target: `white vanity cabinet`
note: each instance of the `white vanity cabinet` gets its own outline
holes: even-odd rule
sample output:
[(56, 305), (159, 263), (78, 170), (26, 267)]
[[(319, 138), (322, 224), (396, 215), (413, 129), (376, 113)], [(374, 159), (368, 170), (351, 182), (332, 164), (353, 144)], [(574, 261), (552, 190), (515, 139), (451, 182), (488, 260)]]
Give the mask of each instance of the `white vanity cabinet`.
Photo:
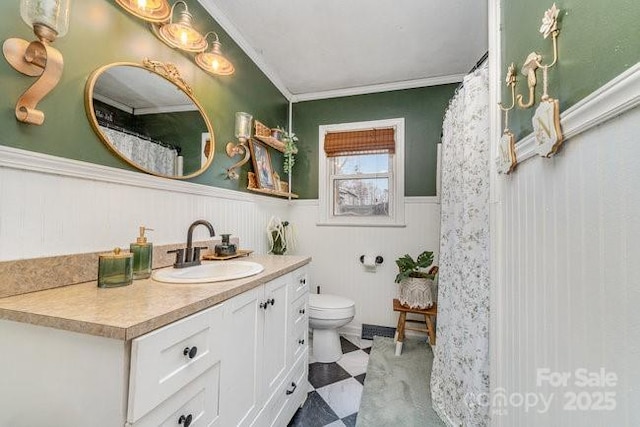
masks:
[(306, 274), (306, 269), (302, 268), (272, 281), (260, 287), (231, 299), (226, 304), (226, 312), (230, 321), (226, 343), (226, 363), (223, 369), (223, 391), (221, 401), (223, 426), (270, 426), (279, 413), (285, 397), (292, 396), (290, 383), (300, 384), (301, 393), (296, 393), (297, 408), (303, 402), (307, 392), (306, 377), (299, 379), (300, 365), (305, 373), (308, 362), (306, 358), (294, 366), (290, 353), (292, 338), (290, 333), (294, 315), (290, 301), (291, 297), (308, 298), (308, 292), (298, 296), (293, 285), (301, 269)]
[(306, 313), (308, 294), (306, 283), (307, 268), (302, 267), (194, 314), (129, 341), (113, 339), (0, 319), (0, 364), (2, 376), (0, 383), (0, 426), (25, 427), (39, 426), (62, 427), (168, 426), (181, 427), (284, 426), (306, 398), (308, 361), (307, 340), (308, 319)]

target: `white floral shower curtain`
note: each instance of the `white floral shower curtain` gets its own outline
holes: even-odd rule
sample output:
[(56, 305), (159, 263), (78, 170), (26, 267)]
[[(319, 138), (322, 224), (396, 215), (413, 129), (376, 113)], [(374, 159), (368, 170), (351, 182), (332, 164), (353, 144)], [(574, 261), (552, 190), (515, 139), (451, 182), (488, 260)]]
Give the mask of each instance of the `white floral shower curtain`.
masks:
[(464, 426), (485, 426), (489, 424), (489, 409), (486, 404), (489, 390), (489, 351), (488, 346), (489, 312), (489, 113), (488, 69), (484, 66), (465, 77), (462, 87), (453, 98), (445, 115), (443, 126), (442, 153), (441, 230), (437, 334), (431, 382), (433, 407), (446, 422)]
[(175, 149), (169, 148), (127, 133), (108, 128), (104, 126), (100, 126), (101, 131), (107, 137), (120, 153), (133, 162), (150, 171), (163, 175), (173, 176), (177, 174), (175, 168), (177, 153)]

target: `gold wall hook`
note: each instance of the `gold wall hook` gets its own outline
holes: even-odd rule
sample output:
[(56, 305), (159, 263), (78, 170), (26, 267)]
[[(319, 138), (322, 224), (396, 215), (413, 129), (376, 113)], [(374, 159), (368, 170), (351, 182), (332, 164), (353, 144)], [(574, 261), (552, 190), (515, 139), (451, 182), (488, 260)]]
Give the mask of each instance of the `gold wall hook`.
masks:
[(519, 107), (525, 109), (530, 108), (535, 103), (535, 87), (537, 83), (536, 71), (538, 67), (538, 64), (542, 56), (535, 52), (531, 52), (527, 57), (521, 71), (523, 75), (527, 76), (527, 83), (529, 91), (529, 99), (525, 104), (523, 101), (523, 96), (519, 93), (516, 98)]
[(559, 34), (558, 23), (558, 18), (560, 11), (554, 2), (551, 8), (545, 11), (542, 20), (542, 24), (539, 31), (545, 39), (550, 35), (552, 36), (553, 52), (553, 61), (547, 65), (542, 65), (538, 60), (538, 66), (540, 67), (549, 68), (555, 65), (558, 59), (557, 38)]
[(504, 107), (500, 101), (497, 106), (499, 107), (501, 111), (507, 112), (515, 107), (515, 86), (517, 81), (515, 64), (513, 62), (508, 66), (505, 82), (507, 86), (511, 88), (511, 98), (512, 102), (510, 107)]

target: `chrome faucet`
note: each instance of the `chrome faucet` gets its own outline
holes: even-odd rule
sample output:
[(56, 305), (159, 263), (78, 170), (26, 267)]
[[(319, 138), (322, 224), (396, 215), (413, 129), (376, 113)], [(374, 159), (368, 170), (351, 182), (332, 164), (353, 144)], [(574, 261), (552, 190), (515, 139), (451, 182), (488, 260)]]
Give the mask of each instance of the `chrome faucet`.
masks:
[(188, 229), (187, 240), (187, 245), (185, 249), (177, 249), (166, 252), (169, 253), (176, 253), (176, 260), (174, 264), (174, 268), (181, 268), (200, 265), (201, 264), (200, 257), (200, 253), (202, 249), (207, 249), (207, 246), (193, 248), (193, 231), (198, 225), (202, 225), (208, 228), (211, 237), (215, 237), (215, 232), (213, 226), (207, 220), (197, 220), (190, 225)]

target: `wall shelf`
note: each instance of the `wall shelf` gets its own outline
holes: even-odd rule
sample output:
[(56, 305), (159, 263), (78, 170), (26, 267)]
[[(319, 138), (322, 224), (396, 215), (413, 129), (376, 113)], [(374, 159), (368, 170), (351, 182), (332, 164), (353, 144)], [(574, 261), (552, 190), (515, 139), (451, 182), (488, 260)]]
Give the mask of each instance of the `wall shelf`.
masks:
[(283, 153), (284, 153), (285, 147), (285, 143), (273, 137), (269, 136), (270, 137), (254, 135), (254, 139), (255, 138), (275, 149)]
[(266, 189), (247, 187), (247, 189), (251, 191), (268, 195), (286, 198), (291, 198), (296, 199), (299, 197), (297, 194), (285, 192), (275, 191), (277, 190)]

